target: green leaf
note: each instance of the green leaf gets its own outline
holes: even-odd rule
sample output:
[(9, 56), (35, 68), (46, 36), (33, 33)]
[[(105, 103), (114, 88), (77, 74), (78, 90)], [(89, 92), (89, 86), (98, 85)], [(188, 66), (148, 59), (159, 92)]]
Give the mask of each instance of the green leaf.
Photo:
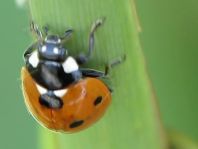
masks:
[(39, 131), (39, 135), (38, 140), (39, 144), (39, 148), (44, 149), (58, 149), (58, 145), (56, 140), (56, 136), (52, 133), (50, 133), (46, 128), (45, 130), (42, 128), (40, 128)]
[[(91, 25), (95, 20), (102, 17), (106, 18), (104, 25), (97, 31), (96, 35), (95, 50), (92, 58), (86, 67), (104, 70), (105, 65), (111, 60), (122, 55), (126, 54), (126, 61), (112, 70), (110, 76), (114, 92), (111, 106), (103, 118), (90, 128), (81, 132), (73, 134), (63, 134), (48, 132), (43, 137), (44, 144), (48, 145), (47, 142), (53, 142), (54, 138), (56, 138), (55, 144), (59, 146), (53, 147), (56, 149), (112, 149), (165, 149), (167, 146), (167, 142), (159, 116), (159, 112), (146, 69), (144, 58), (139, 41), (137, 26), (137, 19), (135, 15), (134, 4), (129, 0), (30, 0), (31, 17), (41, 28), (45, 25), (49, 26), (52, 33), (62, 34), (65, 30), (72, 27), (75, 31), (74, 35), (71, 40), (67, 42), (65, 46), (69, 49), (71, 54), (74, 54), (87, 51), (88, 45), (88, 36)], [(49, 135), (53, 135), (53, 138), (47, 137)], [(43, 149), (48, 148), (47, 146), (43, 146)]]
[(170, 149), (198, 149), (198, 143), (193, 140), (190, 138), (181, 133), (177, 132), (178, 131), (169, 130), (169, 135), (170, 145)]

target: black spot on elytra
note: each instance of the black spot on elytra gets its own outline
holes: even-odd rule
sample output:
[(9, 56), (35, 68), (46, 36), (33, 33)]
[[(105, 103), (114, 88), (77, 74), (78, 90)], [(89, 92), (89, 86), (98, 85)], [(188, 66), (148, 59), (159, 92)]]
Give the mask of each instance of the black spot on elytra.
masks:
[(79, 120), (77, 121), (73, 121), (75, 122), (71, 123), (69, 127), (71, 128), (75, 128), (80, 126), (85, 122), (83, 120)]
[(96, 106), (102, 102), (102, 96), (99, 96), (95, 99), (94, 104)]

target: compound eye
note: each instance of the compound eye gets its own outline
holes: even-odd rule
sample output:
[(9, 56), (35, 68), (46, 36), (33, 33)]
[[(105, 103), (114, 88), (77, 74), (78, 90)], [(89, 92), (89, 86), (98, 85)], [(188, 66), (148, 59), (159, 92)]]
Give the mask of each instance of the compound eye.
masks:
[(59, 54), (59, 50), (56, 46), (53, 50), (54, 55), (55, 54)]

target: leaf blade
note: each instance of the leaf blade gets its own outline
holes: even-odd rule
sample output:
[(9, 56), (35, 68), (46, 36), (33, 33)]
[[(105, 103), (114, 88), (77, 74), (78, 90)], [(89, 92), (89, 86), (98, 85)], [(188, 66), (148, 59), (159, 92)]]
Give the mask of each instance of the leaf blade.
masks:
[[(79, 133), (70, 135), (61, 134), (59, 135), (55, 134), (58, 138), (63, 149), (66, 147), (75, 149), (82, 148), (104, 148), (113, 149), (128, 148), (143, 149), (147, 148), (156, 149), (166, 148), (166, 140), (158, 114), (158, 110), (156, 107), (156, 101), (154, 100), (153, 93), (145, 66), (144, 56), (141, 50), (136, 23), (131, 5), (131, 1), (127, 0), (120, 1), (118, 0), (98, 0), (94, 1), (90, 0), (83, 0), (85, 1), (75, 0), (71, 1), (67, 0), (31, 0), (30, 3), (32, 18), (41, 26), (49, 24), (54, 33), (60, 34), (67, 28), (73, 27), (76, 31), (74, 36), (70, 42), (66, 45), (71, 49), (70, 51), (73, 55), (83, 51), (86, 52), (89, 32), (91, 24), (94, 21), (98, 18), (105, 16), (107, 19), (104, 25), (96, 32), (96, 47), (93, 56), (93, 58), (87, 66), (88, 67), (104, 70), (104, 66), (110, 60), (121, 55), (126, 54), (128, 59), (121, 65), (112, 70), (111, 77), (114, 88), (113, 102), (105, 117), (95, 125), (89, 129)], [(77, 142), (80, 140), (79, 144), (73, 142)]]

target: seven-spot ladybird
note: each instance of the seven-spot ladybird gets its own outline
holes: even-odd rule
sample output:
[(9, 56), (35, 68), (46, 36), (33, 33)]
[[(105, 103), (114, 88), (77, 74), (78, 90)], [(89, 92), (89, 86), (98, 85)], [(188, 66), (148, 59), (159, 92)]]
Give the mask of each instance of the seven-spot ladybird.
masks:
[(22, 68), (22, 87), (26, 105), (31, 114), (44, 126), (52, 130), (64, 132), (76, 132), (85, 129), (94, 123), (103, 116), (111, 101), (111, 89), (100, 79), (106, 77), (111, 67), (121, 62), (123, 58), (118, 59), (106, 66), (105, 72), (98, 71), (93, 69), (79, 67), (90, 59), (94, 46), (94, 33), (99, 26), (103, 23), (103, 19), (99, 19), (92, 26), (89, 38), (89, 49), (87, 54), (81, 54), (76, 57), (69, 55), (69, 50), (63, 47), (63, 41), (69, 38), (73, 31), (72, 29), (67, 30), (63, 36), (53, 35), (49, 35), (47, 26), (44, 29), (45, 35), (45, 39), (43, 38), (43, 34), (39, 29), (37, 25), (32, 22), (30, 27), (37, 36), (38, 38), (37, 42), (33, 43), (24, 53), (25, 67)]

